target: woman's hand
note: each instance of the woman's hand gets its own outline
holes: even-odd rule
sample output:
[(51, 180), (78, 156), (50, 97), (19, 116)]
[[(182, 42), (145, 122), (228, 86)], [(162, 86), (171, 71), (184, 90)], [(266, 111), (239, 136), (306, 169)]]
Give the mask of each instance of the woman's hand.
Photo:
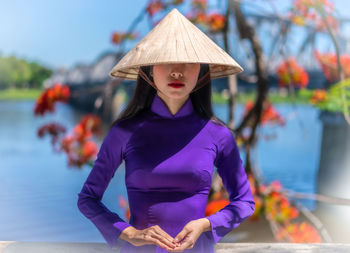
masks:
[(123, 230), (120, 236), (121, 238), (122, 239), (127, 241), (133, 245), (136, 246), (141, 246), (145, 245), (154, 244), (163, 248), (169, 251), (170, 251), (176, 247), (176, 243), (173, 243), (174, 238), (172, 237), (157, 225), (155, 225), (148, 228), (141, 230), (139, 230), (131, 226)]
[(206, 231), (210, 231), (211, 227), (210, 221), (209, 220), (205, 218), (200, 218), (202, 219), (193, 220), (187, 223), (179, 234), (175, 237), (174, 242), (178, 244), (176, 245), (178, 246), (174, 249), (168, 251), (175, 252), (181, 252), (186, 249), (192, 249), (194, 246), (197, 240), (202, 233)]

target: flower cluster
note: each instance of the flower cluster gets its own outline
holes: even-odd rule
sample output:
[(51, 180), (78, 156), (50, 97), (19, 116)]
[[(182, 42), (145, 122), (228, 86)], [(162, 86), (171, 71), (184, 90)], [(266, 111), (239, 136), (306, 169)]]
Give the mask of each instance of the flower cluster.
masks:
[(151, 17), (160, 11), (163, 10), (163, 9), (165, 6), (162, 1), (163, 0), (151, 0), (150, 2), (149, 0), (148, 6), (147, 4), (146, 10), (149, 16), (151, 16)]
[[(332, 15), (335, 11), (334, 5), (328, 0), (294, 0), (294, 6), (290, 14), (290, 18), (293, 23), (300, 26), (303, 26), (309, 23), (314, 25), (318, 31), (323, 31), (327, 29), (326, 21), (330, 26), (332, 30), (338, 30), (338, 24), (337, 19)], [(322, 13), (324, 13), (326, 22), (322, 17)]]
[(147, 5), (146, 10), (149, 16), (152, 17), (157, 13), (161, 11), (171, 5), (175, 5), (175, 6), (183, 3), (185, 1), (183, 0), (172, 0), (169, 2), (165, 3), (164, 1), (160, 0), (149, 0), (148, 4)]
[[(270, 124), (274, 124), (285, 125), (285, 120), (278, 112), (273, 106), (272, 103), (267, 100), (266, 100), (263, 107), (263, 112), (261, 118), (260, 124), (263, 125), (270, 123)], [(245, 105), (243, 113), (243, 117), (244, 116), (252, 109), (254, 105), (253, 101), (249, 100), (248, 100)]]
[(321, 89), (317, 89), (313, 91), (313, 94), (310, 100), (311, 105), (312, 104), (316, 104), (315, 105), (319, 103), (327, 101), (328, 95), (326, 90)]
[(346, 106), (350, 104), (350, 77), (342, 81), (332, 84), (327, 90), (323, 89), (317, 89), (313, 90), (309, 89), (302, 89), (298, 91), (298, 97), (302, 98), (309, 102), (316, 107), (322, 110), (333, 112), (338, 112), (347, 113)]
[(63, 126), (57, 123), (54, 122), (52, 123), (45, 124), (38, 129), (37, 134), (40, 137), (38, 138), (42, 138), (47, 134), (51, 136), (51, 142), (53, 146), (54, 150), (58, 151), (60, 149), (58, 148), (57, 147), (57, 143), (59, 143), (59, 137), (66, 132), (66, 128)]
[(72, 133), (62, 138), (61, 143), (61, 148), (68, 156), (69, 161), (68, 162), (69, 166), (76, 166), (80, 167), (86, 163), (92, 161), (97, 153), (97, 147), (95, 143), (91, 140), (92, 134), (101, 134), (100, 126), (101, 122), (100, 118), (94, 115), (85, 115), (81, 121), (75, 126)]
[(281, 228), (277, 231), (276, 236), (277, 241), (287, 240), (291, 242), (292, 243), (321, 243), (322, 239), (317, 230), (307, 222), (302, 222), (300, 223), (291, 223)]
[(226, 20), (225, 16), (222, 15), (215, 12), (212, 13), (208, 15), (206, 20), (209, 27), (211, 31), (221, 31), (225, 25), (226, 24)]
[(119, 195), (119, 206), (124, 210), (125, 216), (127, 220), (130, 220), (131, 213), (130, 212), (130, 208), (127, 200), (121, 195)]
[(252, 173), (247, 174), (250, 184), (255, 203), (255, 213), (249, 218), (251, 221), (258, 220), (263, 214), (269, 220), (278, 224), (279, 228), (275, 234), (275, 238), (277, 241), (281, 241), (309, 243), (317, 243), (322, 242), (321, 238), (317, 230), (311, 225), (306, 222), (299, 223), (294, 221), (299, 215), (298, 209), (291, 205), (287, 197), (281, 193), (282, 187), (281, 183), (279, 181), (275, 180), (268, 185), (262, 184), (258, 185), (259, 189), (256, 188), (256, 182)]
[[(323, 54), (316, 50), (315, 52), (315, 56), (319, 63), (324, 74), (328, 81), (333, 82), (334, 82), (340, 79), (339, 78), (337, 68), (337, 57), (335, 53), (323, 53)], [(341, 55), (340, 58), (340, 63), (344, 72), (344, 78), (350, 78), (350, 55)]]
[[(209, 29), (209, 31), (213, 33), (222, 31), (226, 23), (226, 19), (224, 15), (219, 14), (218, 12), (214, 11), (210, 13), (207, 12), (207, 7), (208, 5), (207, 0), (191, 0), (191, 11), (185, 15), (191, 22), (204, 26), (205, 29)], [(185, 1), (181, 0), (171, 0), (167, 2), (163, 0), (150, 0), (147, 5), (146, 9), (148, 16), (152, 19), (154, 15), (160, 12), (169, 8), (169, 6), (182, 4)], [(160, 21), (152, 21), (153, 26), (157, 25)]]
[(64, 102), (64, 103), (68, 102), (69, 97), (70, 95), (70, 91), (68, 86), (67, 85), (63, 85), (59, 83), (56, 83), (55, 85), (45, 90), (39, 97), (36, 101), (35, 103), (34, 110), (34, 114), (37, 115), (43, 116), (46, 112), (54, 112), (54, 106), (56, 102)]
[(129, 33), (118, 32), (114, 32), (112, 33), (112, 37), (111, 39), (113, 44), (120, 44), (125, 40), (133, 40), (139, 38), (140, 35), (139, 34), (135, 32)]
[(264, 202), (265, 206), (266, 217), (279, 223), (288, 223), (291, 219), (295, 219), (299, 214), (299, 210), (294, 207), (290, 205), (288, 198), (283, 195), (279, 192), (281, 189), (281, 184), (277, 181), (273, 181), (270, 186), (271, 188), (268, 193), (264, 193), (268, 186), (261, 185), (261, 191), (265, 196)]
[(214, 180), (213, 184), (217, 186), (217, 187), (212, 188), (218, 189), (213, 191), (212, 191), (209, 198), (209, 201), (206, 206), (205, 212), (205, 216), (209, 216), (215, 213), (220, 210), (226, 206), (230, 203), (228, 199), (228, 194), (223, 185), (222, 179), (220, 177), (216, 176)]
[(224, 27), (226, 23), (226, 19), (225, 16), (214, 11), (210, 12), (212, 13), (207, 13), (207, 1), (205, 0), (193, 0), (192, 3), (192, 10), (185, 16), (193, 23), (202, 25), (207, 28), (208, 28), (210, 32), (221, 32)]
[[(59, 152), (63, 151), (68, 155), (69, 161), (69, 166), (76, 166), (80, 167), (84, 164), (92, 161), (97, 152), (96, 144), (90, 140), (93, 134), (101, 134), (100, 126), (101, 122), (100, 118), (94, 115), (88, 115), (90, 114), (84, 116), (80, 122), (73, 128), (73, 133), (65, 136), (62, 135), (67, 131), (65, 127), (55, 122), (46, 124), (38, 128), (37, 134), (39, 138), (43, 138), (46, 135), (50, 135), (54, 151)], [(55, 102), (68, 102), (70, 91), (68, 86), (57, 83), (52, 87), (47, 89), (40, 95), (35, 104), (34, 114), (43, 116), (46, 111), (53, 112)]]
[(230, 203), (227, 199), (217, 199), (219, 200), (214, 200), (210, 201), (206, 207), (205, 214), (205, 216), (209, 216), (215, 213), (220, 210), (226, 206)]
[(251, 217), (251, 220), (255, 220), (259, 218), (262, 213), (266, 213), (266, 217), (271, 220), (281, 223), (286, 222), (299, 216), (299, 212), (296, 208), (291, 206), (288, 199), (280, 193), (282, 186), (279, 181), (275, 180), (268, 185), (263, 184), (259, 185), (259, 193), (257, 188), (256, 189), (254, 176), (251, 173), (247, 175), (250, 183), (252, 193), (256, 204), (254, 213)]
[(279, 81), (279, 86), (282, 87), (290, 85), (293, 85), (300, 88), (305, 88), (307, 85), (309, 80), (308, 79), (308, 75), (306, 71), (299, 65), (293, 57), (292, 57), (278, 65), (276, 70), (278, 79)]

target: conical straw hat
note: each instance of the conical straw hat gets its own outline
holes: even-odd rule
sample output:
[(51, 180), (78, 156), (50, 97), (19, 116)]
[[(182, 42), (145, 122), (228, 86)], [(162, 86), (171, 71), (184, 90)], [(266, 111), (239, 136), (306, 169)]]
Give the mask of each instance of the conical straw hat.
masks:
[(242, 72), (243, 68), (228, 54), (175, 8), (174, 8), (140, 41), (113, 67), (109, 74), (110, 76), (132, 80), (137, 80), (140, 66), (174, 63), (205, 63), (209, 64), (211, 79), (222, 77)]

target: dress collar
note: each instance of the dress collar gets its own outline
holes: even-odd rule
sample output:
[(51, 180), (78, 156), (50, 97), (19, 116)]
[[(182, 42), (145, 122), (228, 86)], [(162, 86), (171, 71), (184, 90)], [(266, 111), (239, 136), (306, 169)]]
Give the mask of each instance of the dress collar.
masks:
[(187, 100), (183, 105), (177, 112), (175, 115), (172, 115), (167, 106), (165, 102), (159, 97), (157, 93), (156, 93), (153, 100), (151, 107), (151, 111), (152, 111), (160, 116), (168, 118), (177, 118), (189, 115), (194, 111), (191, 99), (190, 100), (190, 96)]

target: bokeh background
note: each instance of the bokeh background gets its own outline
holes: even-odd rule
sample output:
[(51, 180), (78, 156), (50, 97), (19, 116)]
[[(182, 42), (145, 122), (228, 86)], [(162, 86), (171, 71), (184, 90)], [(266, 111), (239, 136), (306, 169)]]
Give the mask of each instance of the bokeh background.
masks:
[[(350, 122), (349, 117), (350, 97), (349, 6), (346, 0), (272, 0), (268, 1), (180, 0), (86, 1), (0, 0), (0, 241), (104, 242), (104, 238), (94, 226), (77, 208), (77, 196), (92, 167), (98, 149), (111, 123), (123, 109), (132, 95), (136, 83), (112, 78), (107, 74), (123, 55), (156, 25), (172, 8), (176, 8), (240, 63), (246, 71), (236, 77), (222, 78), (212, 81), (214, 113), (233, 128), (250, 181), (257, 205), (255, 214), (224, 239), (235, 242), (350, 242), (350, 185)], [(118, 169), (103, 197), (103, 204), (126, 220), (130, 218), (125, 182), (124, 162)], [(218, 210), (228, 203), (220, 178), (215, 175), (207, 210), (208, 215)], [(250, 119), (244, 120), (250, 110), (254, 111)]]

